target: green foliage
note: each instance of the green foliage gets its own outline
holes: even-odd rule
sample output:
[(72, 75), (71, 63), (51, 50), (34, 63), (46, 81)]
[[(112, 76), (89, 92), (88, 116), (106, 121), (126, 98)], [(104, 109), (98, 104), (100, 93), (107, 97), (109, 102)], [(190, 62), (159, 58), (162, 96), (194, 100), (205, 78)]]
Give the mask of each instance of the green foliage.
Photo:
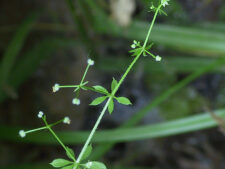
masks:
[[(211, 128), (218, 126), (217, 122), (214, 120), (208, 112), (201, 112), (200, 114), (166, 122), (162, 122), (157, 124), (144, 125), (144, 126), (117, 129), (108, 131), (106, 130), (97, 131), (95, 136), (92, 141), (92, 143), (115, 143), (127, 141), (133, 141), (138, 140), (158, 138), (172, 136), (179, 134), (182, 134), (200, 130)], [(20, 142), (28, 144), (33, 143), (31, 144), (36, 144), (41, 145), (45, 144), (58, 145), (57, 141), (53, 139), (49, 134), (45, 132), (39, 133), (34, 133), (26, 137), (19, 141), (17, 136), (18, 128), (8, 126), (4, 126), (0, 125), (0, 130), (5, 132), (0, 133), (0, 139), (3, 141), (11, 141)], [(75, 144), (73, 145), (84, 143), (89, 133), (85, 131), (80, 132), (78, 131), (70, 131), (72, 132), (65, 131), (57, 132), (59, 137), (62, 137), (62, 141), (66, 144)], [(214, 110), (215, 114), (221, 118), (225, 118), (225, 108), (220, 110)], [(138, 132), (138, 135), (133, 134)], [(37, 138), (42, 138), (41, 140)]]
[(63, 159), (59, 158), (61, 159), (56, 159), (54, 160), (50, 163), (52, 166), (57, 168), (64, 167), (71, 164), (73, 162)]
[(111, 85), (111, 89), (112, 93), (113, 91), (116, 87), (118, 84), (118, 82), (113, 78)]
[(97, 86), (93, 86), (93, 87), (96, 91), (104, 94), (108, 94), (108, 91), (103, 87), (99, 85), (95, 85)]
[(20, 51), (21, 50), (29, 32), (30, 32), (36, 18), (37, 17), (36, 14), (32, 14), (34, 15), (29, 16), (25, 21), (19, 28), (11, 41), (3, 56), (3, 59), (0, 66), (0, 75), (2, 83), (7, 81), (9, 77), (9, 75)]
[(72, 165), (68, 165), (70, 166), (66, 166), (61, 169), (73, 169), (74, 166)]
[(83, 161), (84, 160), (89, 157), (92, 151), (92, 146), (90, 145), (88, 145), (83, 155), (81, 160)]
[(117, 97), (116, 100), (120, 103), (125, 105), (129, 105), (132, 104), (128, 98), (124, 97)]
[(101, 104), (107, 97), (108, 96), (101, 96), (103, 97), (99, 97), (92, 101), (90, 105), (94, 105), (93, 106)]
[(93, 161), (91, 167), (88, 169), (107, 169), (105, 165), (104, 164), (99, 162)]
[(100, 104), (104, 102), (107, 98), (110, 99), (109, 103), (107, 107), (108, 107), (108, 112), (111, 114), (113, 112), (114, 108), (114, 99), (115, 99), (120, 103), (126, 105), (130, 105), (131, 103), (128, 98), (122, 97), (117, 97), (113, 96), (113, 92), (116, 88), (118, 85), (118, 83), (116, 79), (114, 77), (111, 84), (111, 91), (112, 93), (109, 93), (104, 87), (97, 85), (99, 86), (94, 86), (92, 87), (96, 90), (95, 91), (106, 95), (107, 96), (102, 96), (95, 99), (90, 103), (90, 105), (95, 106)]
[[(108, 142), (112, 143), (123, 141), (129, 141), (142, 139), (163, 137), (207, 128), (216, 126), (216, 124), (209, 115), (192, 116), (188, 118), (183, 118), (183, 115), (191, 109), (189, 104), (181, 108), (183, 97), (179, 97), (170, 99), (165, 107), (161, 105), (161, 109), (165, 111), (178, 104), (177, 108), (182, 118), (181, 120), (172, 121), (144, 127), (135, 127), (126, 130), (112, 131), (106, 131), (96, 132), (96, 136), (92, 142)], [(169, 48), (177, 48), (180, 50), (189, 50), (194, 53), (224, 54), (224, 38), (223, 34), (198, 29), (164, 25), (159, 25), (150, 39)], [(7, 57), (3, 57), (2, 66), (4, 69), (2, 76), (6, 83), (11, 82), (13, 87), (22, 83), (35, 69), (40, 61), (46, 57), (60, 45), (55, 45), (53, 40), (48, 44), (43, 41), (43, 45), (38, 45), (37, 50), (31, 50), (15, 64), (16, 56), (21, 49), (23, 42), (26, 37), (26, 32), (23, 32), (24, 37), (17, 38), (19, 46), (9, 47)], [(183, 87), (207, 71), (212, 71), (214, 67), (217, 67), (217, 71), (222, 63), (211, 65), (211, 60), (206, 59), (203, 62), (197, 58), (192, 59), (191, 66), (184, 61), (190, 58), (182, 58), (179, 62), (179, 58), (170, 58), (166, 64), (180, 72), (188, 72), (197, 71), (164, 92), (158, 97), (141, 110), (130, 120), (122, 127), (132, 126), (142, 119), (144, 115), (154, 107), (162, 103), (163, 101)], [(111, 93), (101, 86), (87, 87), (88, 81), (83, 82), (89, 67), (89, 63), (80, 84), (71, 86), (59, 86), (58, 90), (62, 88), (70, 87), (74, 89), (77, 99), (81, 90), (90, 90), (104, 95), (93, 100), (90, 105), (96, 106), (102, 103), (108, 98), (109, 100), (104, 107), (111, 114), (114, 109), (114, 98), (118, 103), (126, 105), (131, 105), (130, 99), (123, 97), (116, 97), (115, 94), (125, 78), (121, 78), (119, 83), (113, 78), (111, 85)], [(66, 153), (69, 159), (74, 161), (64, 165), (63, 159), (56, 159), (50, 164), (67, 169), (71, 169), (75, 166), (79, 169), (90, 168), (95, 169), (103, 169), (107, 167), (100, 162), (92, 161), (82, 164), (76, 162), (75, 155), (73, 150), (64, 145), (59, 139), (53, 131), (53, 134), (60, 144), (65, 147)], [(117, 28), (116, 34), (134, 39), (144, 39), (146, 36), (145, 31), (146, 23), (139, 22), (135, 22), (124, 32)], [(142, 55), (144, 56), (151, 55), (156, 61), (160, 61), (162, 57), (156, 56), (149, 51), (153, 44), (141, 46), (141, 42), (135, 40), (131, 47), (131, 52), (135, 59)], [(59, 132), (59, 136), (63, 136), (63, 142), (70, 144), (83, 143), (88, 136), (88, 132)], [(41, 144), (45, 143), (56, 144), (45, 134), (39, 134), (43, 138), (40, 142), (35, 134), (21, 141), (29, 143), (36, 143)], [(112, 32), (112, 27), (116, 25), (111, 23), (112, 26), (106, 28), (99, 25), (108, 21), (100, 9), (96, 12), (101, 13), (101, 17), (95, 17), (99, 24), (94, 26), (100, 28), (104, 32)], [(81, 160), (89, 159), (92, 152), (92, 148), (89, 143), (95, 133), (95, 129), (89, 140), (87, 148), (85, 148)], [(151, 66), (146, 61), (146, 71), (155, 71), (154, 66), (159, 71), (163, 71), (165, 65), (159, 65), (151, 62)], [(51, 127), (59, 123), (58, 122), (36, 129), (24, 131), (24, 137), (29, 133), (45, 129), (49, 129), (51, 132)], [(160, 8), (153, 5), (149, 8), (153, 12), (168, 15)], [(1, 133), (0, 137), (7, 140), (17, 140), (16, 137)], [(164, 6), (168, 5), (168, 0), (161, 0), (159, 5)], [(90, 1), (84, 3), (89, 3), (97, 9), (94, 2)], [(68, 0), (70, 6), (74, 13), (72, 1)], [(101, 61), (103, 66), (108, 67), (103, 58)], [(223, 110), (217, 113), (223, 117), (225, 116)], [(114, 70), (120, 70), (122, 66), (117, 67), (113, 65)], [(10, 130), (10, 127), (5, 129), (3, 126), (4, 131)], [(119, 65), (126, 65), (125, 61)], [(210, 66), (204, 69), (205, 64)], [(14, 63), (16, 68), (12, 70)], [(135, 135), (132, 133), (138, 133), (141, 135)], [(108, 144), (108, 148), (114, 144)], [(59, 39), (56, 39), (59, 43), (61, 43)], [(220, 71), (224, 71), (221, 67)], [(131, 71), (128, 68), (128, 73)], [(150, 70), (149, 67), (154, 68)], [(45, 44), (47, 47), (43, 47)], [(201, 65), (198, 67), (195, 65)], [(12, 77), (10, 74), (12, 71)], [(5, 96), (1, 95), (1, 98)]]
[[(84, 82), (87, 73), (90, 66), (94, 65), (94, 61), (89, 58), (87, 62), (88, 64), (85, 70), (83, 77), (78, 85), (60, 85), (56, 83), (53, 87), (53, 92), (57, 92), (60, 88), (74, 88), (74, 92), (76, 93), (76, 97), (72, 101), (73, 104), (78, 105), (80, 104), (79, 95), (81, 90), (90, 90), (104, 95), (106, 96), (99, 97), (92, 101), (91, 105), (95, 106), (101, 104), (104, 100), (108, 98), (108, 100), (104, 106), (93, 128), (82, 149), (76, 161), (75, 156), (73, 150), (65, 146), (64, 144), (52, 129), (51, 127), (57, 124), (61, 121), (55, 123), (51, 125), (48, 124), (45, 115), (43, 115), (43, 112), (39, 112), (38, 117), (43, 119), (45, 126), (40, 128), (27, 131), (21, 130), (19, 134), (23, 137), (28, 133), (34, 132), (39, 130), (48, 129), (55, 138), (64, 149), (68, 157), (73, 160), (73, 162), (63, 159), (56, 159), (50, 164), (54, 167), (58, 167), (78, 169), (106, 169), (105, 165), (99, 162), (95, 161), (90, 161), (82, 165), (81, 162), (89, 157), (92, 151), (92, 147), (90, 144), (95, 133), (101, 120), (107, 109), (111, 115), (114, 109), (114, 98), (120, 103), (126, 105), (130, 105), (131, 103), (129, 99), (125, 97), (116, 97), (115, 95), (120, 86), (123, 82), (128, 74), (131, 70), (141, 55), (145, 56), (149, 55), (153, 57), (157, 61), (161, 61), (161, 56), (156, 56), (149, 51), (153, 44), (147, 45), (150, 35), (158, 13), (164, 13), (161, 8), (167, 6), (169, 0), (161, 0), (157, 8), (156, 9), (153, 5), (151, 9), (152, 9), (155, 13), (144, 42), (142, 46), (140, 42), (135, 40), (131, 47), (134, 49), (130, 51), (135, 58), (133, 60), (121, 78), (118, 83), (113, 77), (111, 85), (111, 94), (102, 86), (98, 85), (91, 87), (87, 87), (88, 81)], [(69, 6), (74, 18), (77, 19), (74, 6), (71, 0), (67, 0), (67, 3)], [(62, 122), (67, 123), (65, 124), (70, 124), (70, 119), (67, 117), (65, 117)], [(124, 133), (122, 136), (124, 137), (127, 133)], [(146, 132), (145, 128), (142, 130)]]
[(73, 150), (71, 148), (67, 147), (66, 148), (66, 153), (68, 157), (69, 158), (74, 161), (76, 161), (75, 158), (75, 154)]

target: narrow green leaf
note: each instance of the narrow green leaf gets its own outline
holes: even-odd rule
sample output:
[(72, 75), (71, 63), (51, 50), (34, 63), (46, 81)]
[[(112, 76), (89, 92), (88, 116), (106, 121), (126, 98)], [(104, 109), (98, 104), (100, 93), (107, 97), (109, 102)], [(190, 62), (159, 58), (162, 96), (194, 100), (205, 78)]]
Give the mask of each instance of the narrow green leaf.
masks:
[(73, 169), (74, 166), (72, 165), (67, 166), (60, 169)]
[(92, 147), (93, 146), (89, 145), (88, 146), (82, 157), (82, 160), (84, 160), (89, 157), (92, 151)]
[(73, 160), (75, 160), (75, 156), (74, 152), (71, 148), (67, 147), (66, 148), (66, 153), (68, 157), (69, 158)]
[[(42, 40), (38, 42), (32, 47), (23, 53), (17, 61), (13, 67), (12, 71), (10, 74), (9, 81), (8, 81), (10, 86), (15, 90), (26, 80), (39, 68), (41, 61), (48, 59), (55, 52), (60, 49), (60, 50), (65, 48), (72, 47), (77, 44), (74, 40), (65, 39), (57, 37), (58, 38), (47, 38)], [(0, 89), (0, 102), (4, 100), (7, 96)]]
[(111, 99), (108, 106), (108, 110), (110, 114), (112, 113), (114, 108), (114, 104), (113, 99)]
[(113, 78), (111, 85), (111, 91), (113, 91), (117, 85), (118, 82), (116, 82), (118, 81)]
[(35, 13), (28, 17), (25, 21), (18, 29), (15, 34), (15, 35), (8, 46), (2, 58), (3, 58), (0, 67), (0, 69), (1, 83), (6, 82), (10, 76), (10, 74), (15, 63), (16, 63), (16, 59), (23, 46), (24, 43), (32, 27), (37, 16), (37, 14)]
[(54, 167), (58, 168), (59, 167), (63, 167), (72, 163), (73, 162), (63, 159), (57, 159), (53, 160), (50, 164)]
[(95, 161), (93, 161), (91, 167), (88, 169), (107, 169), (105, 165), (103, 163)]
[(142, 47), (138, 48), (128, 51), (131, 53), (133, 53), (132, 56), (136, 56), (140, 54), (142, 51)]
[(117, 97), (116, 100), (120, 103), (125, 105), (129, 105), (132, 104), (128, 98), (124, 97)]
[(107, 97), (108, 96), (101, 96), (103, 97), (99, 97), (93, 100), (93, 101), (89, 104), (93, 106), (101, 104)]
[[(125, 129), (107, 130), (97, 131), (95, 136), (92, 141), (93, 143), (120, 142), (148, 139), (172, 136), (185, 133), (189, 133), (195, 131), (206, 129), (218, 126), (217, 122), (212, 118), (210, 114), (205, 112), (200, 114), (176, 120), (165, 122), (161, 122), (156, 124), (152, 124), (138, 127), (127, 128)], [(0, 140), (3, 141), (20, 142), (30, 144), (30, 143), (35, 144), (47, 144), (56, 145), (58, 144), (57, 140), (53, 139), (48, 133), (43, 132), (30, 134), (29, 137), (25, 137), (24, 139), (18, 139), (18, 131), (22, 128), (17, 128), (10, 126), (6, 126), (0, 125), (0, 131), (5, 131), (0, 133)], [(63, 132), (57, 132), (59, 137), (61, 137), (63, 142), (66, 144), (80, 144), (85, 142), (90, 132), (83, 132), (65, 131)], [(220, 110), (214, 110), (215, 114), (221, 118), (225, 118), (225, 108)], [(37, 139), (41, 137), (41, 140)]]
[(155, 44), (153, 43), (152, 43), (146, 47), (145, 46), (145, 50), (147, 50), (151, 49), (151, 47)]
[(107, 94), (108, 92), (105, 88), (99, 85), (97, 85), (92, 87), (96, 90)]

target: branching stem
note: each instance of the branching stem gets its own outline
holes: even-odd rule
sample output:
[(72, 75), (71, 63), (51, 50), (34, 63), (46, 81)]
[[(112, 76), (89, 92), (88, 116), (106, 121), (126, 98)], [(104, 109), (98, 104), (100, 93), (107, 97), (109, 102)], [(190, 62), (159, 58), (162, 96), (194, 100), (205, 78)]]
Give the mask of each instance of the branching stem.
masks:
[[(155, 13), (151, 24), (146, 37), (144, 44), (142, 48), (142, 51), (136, 56), (127, 69), (123, 75), (113, 91), (112, 92), (111, 96), (107, 101), (100, 114), (91, 132), (82, 149), (81, 152), (78, 157), (77, 162), (78, 163), (80, 163), (81, 160), (83, 155), (91, 141), (91, 140), (95, 133), (99, 125), (101, 120), (104, 115), (111, 100), (114, 96), (121, 85), (128, 74), (131, 70), (134, 65), (137, 61), (144, 51), (148, 41), (154, 24), (159, 11), (162, 5), (160, 4), (157, 9)], [(75, 166), (74, 169), (77, 169), (77, 166)]]

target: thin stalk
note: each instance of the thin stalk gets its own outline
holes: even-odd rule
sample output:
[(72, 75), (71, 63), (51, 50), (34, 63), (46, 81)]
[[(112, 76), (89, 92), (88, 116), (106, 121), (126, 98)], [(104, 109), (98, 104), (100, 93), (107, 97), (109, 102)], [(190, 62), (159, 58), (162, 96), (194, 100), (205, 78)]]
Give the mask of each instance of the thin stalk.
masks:
[[(74, 156), (69, 152), (71, 151), (67, 151), (67, 149), (65, 145), (64, 144), (60, 139), (51, 128), (50, 124), (49, 126), (45, 118), (44, 116), (43, 118), (42, 118), (47, 128), (59, 143), (64, 149), (67, 153), (69, 153), (72, 158)], [(73, 160), (76, 162), (76, 161), (74, 158)]]
[(162, 5), (160, 4), (157, 9), (154, 16), (151, 24), (148, 32), (143, 46), (143, 50), (145, 48), (149, 39), (152, 29), (154, 24), (159, 11)]
[[(38, 128), (26, 131), (24, 132), (26, 133), (30, 133), (42, 130), (47, 129), (48, 129), (47, 126), (43, 126), (43, 127)], [(56, 122), (49, 125), (51, 127), (56, 125), (62, 122), (64, 120), (60, 120)]]
[[(160, 8), (161, 8), (161, 6), (160, 4), (155, 13), (151, 24), (145, 40), (142, 50), (135, 58), (129, 66), (126, 71), (123, 75), (115, 88), (112, 92), (111, 97), (109, 97), (109, 98), (105, 105), (92, 130), (81, 151), (81, 152), (78, 157), (77, 162), (79, 164), (85, 151), (86, 151), (87, 147), (89, 144), (94, 134), (97, 129), (100, 122), (105, 113), (111, 99), (113, 99), (113, 98), (115, 94), (126, 77), (127, 75), (130, 71), (139, 58), (142, 54), (145, 48), (147, 43), (152, 30), (154, 24), (158, 13)], [(77, 169), (77, 166), (75, 166), (74, 169)]]
[[(81, 160), (83, 155), (86, 150), (86, 149), (90, 142), (94, 134), (97, 129), (100, 122), (105, 112), (106, 111), (110, 101), (111, 101), (112, 98), (110, 96), (106, 103), (101, 113), (100, 114), (100, 115), (97, 120), (89, 136), (85, 143), (85, 145), (83, 147), (81, 152), (78, 157), (77, 162), (78, 164)], [(74, 168), (76, 169), (76, 167)]]
[(87, 73), (90, 66), (89, 63), (86, 68), (85, 72), (80, 83), (80, 85), (82, 85)]
[(33, 132), (43, 130), (48, 128), (45, 126), (43, 127), (42, 127), (34, 129), (27, 131), (25, 131), (26, 134), (31, 133)]
[(151, 24), (145, 40), (144, 44), (142, 48), (142, 51), (140, 52), (129, 66), (128, 68), (122, 77), (113, 91), (112, 93), (113, 97), (117, 91), (124, 80), (125, 79), (127, 75), (130, 71), (133, 66), (142, 54), (145, 49), (147, 43), (152, 30), (154, 24), (158, 13), (160, 8), (161, 8), (161, 6), (160, 4), (156, 11)]
[(75, 88), (79, 86), (80, 85), (60, 85), (59, 88)]
[(43, 118), (42, 118), (45, 124), (47, 129), (49, 129), (49, 130), (56, 139), (61, 145), (65, 150), (67, 152), (66, 146), (64, 144), (55, 133), (51, 128), (49, 124), (47, 122), (44, 116)]
[(146, 50), (144, 51), (154, 58), (156, 58), (156, 56), (150, 52)]

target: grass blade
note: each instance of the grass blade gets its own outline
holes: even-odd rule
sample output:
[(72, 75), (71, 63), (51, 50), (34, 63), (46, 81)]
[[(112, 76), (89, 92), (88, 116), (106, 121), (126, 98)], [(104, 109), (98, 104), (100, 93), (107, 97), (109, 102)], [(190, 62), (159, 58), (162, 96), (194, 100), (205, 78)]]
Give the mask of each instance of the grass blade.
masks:
[(25, 21), (19, 28), (16, 32), (8, 47), (5, 52), (3, 56), (3, 60), (1, 61), (0, 72), (0, 77), (1, 77), (0, 81), (0, 85), (4, 84), (2, 83), (7, 83), (8, 78), (14, 64), (19, 53), (22, 48), (25, 41), (29, 33), (30, 32), (36, 18), (36, 14), (32, 14), (34, 15), (29, 16)]
[[(112, 142), (125, 142), (139, 140), (156, 138), (176, 135), (210, 128), (217, 126), (217, 122), (211, 117), (209, 113), (203, 113), (203, 114), (192, 116), (185, 118), (156, 124), (124, 129), (110, 130), (98, 131), (93, 139), (93, 143)], [(22, 139), (18, 135), (19, 128), (7, 126), (0, 126), (0, 130), (5, 132), (0, 132), (0, 139), (3, 141), (10, 141), (27, 143), (38, 144), (58, 144), (56, 140), (47, 133), (45, 132), (38, 133), (34, 133)], [(58, 136), (63, 139), (61, 140), (66, 144), (78, 144), (83, 143), (86, 139), (88, 135), (89, 131), (81, 132), (65, 131), (67, 132), (58, 132)], [(225, 118), (225, 109), (223, 109), (214, 111), (216, 115), (222, 118)], [(37, 139), (41, 137), (41, 140)]]

